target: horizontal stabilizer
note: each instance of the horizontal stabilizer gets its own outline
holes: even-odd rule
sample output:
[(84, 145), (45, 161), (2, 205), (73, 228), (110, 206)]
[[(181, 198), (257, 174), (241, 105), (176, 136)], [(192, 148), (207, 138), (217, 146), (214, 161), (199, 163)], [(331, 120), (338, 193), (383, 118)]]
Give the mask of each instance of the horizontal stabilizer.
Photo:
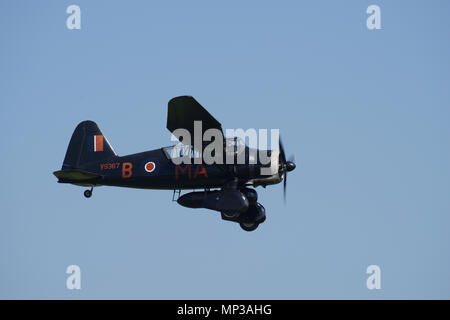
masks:
[(99, 178), (101, 178), (101, 175), (96, 174), (85, 171), (79, 170), (59, 170), (52, 173), (59, 179), (62, 180), (76, 180), (81, 181)]

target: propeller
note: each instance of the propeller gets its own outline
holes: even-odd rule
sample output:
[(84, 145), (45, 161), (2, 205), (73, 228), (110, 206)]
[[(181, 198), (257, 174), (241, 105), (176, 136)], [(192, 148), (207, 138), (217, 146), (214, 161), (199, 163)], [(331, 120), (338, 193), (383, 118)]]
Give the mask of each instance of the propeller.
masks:
[(280, 152), (279, 157), (279, 175), (283, 177), (283, 194), (284, 200), (286, 203), (286, 199), (287, 177), (287, 173), (294, 170), (296, 168), (295, 159), (295, 154), (291, 156), (289, 161), (286, 160), (286, 158), (284, 148), (281, 139), (281, 137), (279, 137), (279, 148)]

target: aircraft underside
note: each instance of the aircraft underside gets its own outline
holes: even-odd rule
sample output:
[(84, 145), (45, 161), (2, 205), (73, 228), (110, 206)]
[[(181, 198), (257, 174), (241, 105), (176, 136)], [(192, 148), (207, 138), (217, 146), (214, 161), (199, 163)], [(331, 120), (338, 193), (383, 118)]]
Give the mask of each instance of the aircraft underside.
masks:
[[(186, 193), (181, 196), (181, 190), (192, 190), (192, 184), (186, 185), (179, 185), (179, 188), (174, 189), (168, 185), (154, 185), (141, 183), (117, 184), (112, 182), (99, 179), (96, 183), (91, 180), (80, 180), (76, 181), (69, 179), (60, 178), (60, 183), (68, 183), (91, 188), (84, 191), (84, 196), (89, 199), (93, 194), (94, 187), (103, 186), (113, 186), (134, 188), (147, 189), (160, 189), (173, 190), (173, 195), (172, 200), (185, 207), (192, 208), (200, 208), (212, 210), (219, 212), (223, 220), (239, 223), (242, 229), (246, 231), (253, 231), (266, 220), (265, 208), (258, 201), (258, 196), (256, 190), (239, 183), (236, 179), (224, 184), (223, 181), (217, 181), (216, 184), (210, 184), (202, 191), (195, 191)], [(202, 189), (199, 184), (194, 186), (198, 189)]]

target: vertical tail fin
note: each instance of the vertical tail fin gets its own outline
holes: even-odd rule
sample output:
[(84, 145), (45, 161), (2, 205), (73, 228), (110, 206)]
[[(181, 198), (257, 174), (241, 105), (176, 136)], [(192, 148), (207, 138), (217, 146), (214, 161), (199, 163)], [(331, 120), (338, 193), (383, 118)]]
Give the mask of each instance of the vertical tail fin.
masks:
[(79, 168), (84, 165), (89, 163), (107, 159), (116, 156), (116, 154), (105, 137), (103, 135), (96, 123), (92, 121), (82, 121), (76, 128), (71, 138), (62, 167), (62, 170), (66, 170)]

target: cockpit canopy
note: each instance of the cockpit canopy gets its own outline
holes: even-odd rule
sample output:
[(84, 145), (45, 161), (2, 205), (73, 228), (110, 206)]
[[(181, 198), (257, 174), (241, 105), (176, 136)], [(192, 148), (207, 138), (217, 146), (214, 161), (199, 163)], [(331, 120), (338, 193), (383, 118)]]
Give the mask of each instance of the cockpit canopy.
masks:
[[(201, 153), (195, 150), (193, 145), (185, 145), (179, 142), (179, 144), (162, 148), (167, 158), (170, 159), (180, 158), (188, 155), (190, 158), (199, 157)], [(225, 138), (224, 146), (225, 150), (224, 155), (229, 154), (239, 154), (245, 150), (246, 146), (244, 141), (239, 137), (233, 137), (231, 138)]]

